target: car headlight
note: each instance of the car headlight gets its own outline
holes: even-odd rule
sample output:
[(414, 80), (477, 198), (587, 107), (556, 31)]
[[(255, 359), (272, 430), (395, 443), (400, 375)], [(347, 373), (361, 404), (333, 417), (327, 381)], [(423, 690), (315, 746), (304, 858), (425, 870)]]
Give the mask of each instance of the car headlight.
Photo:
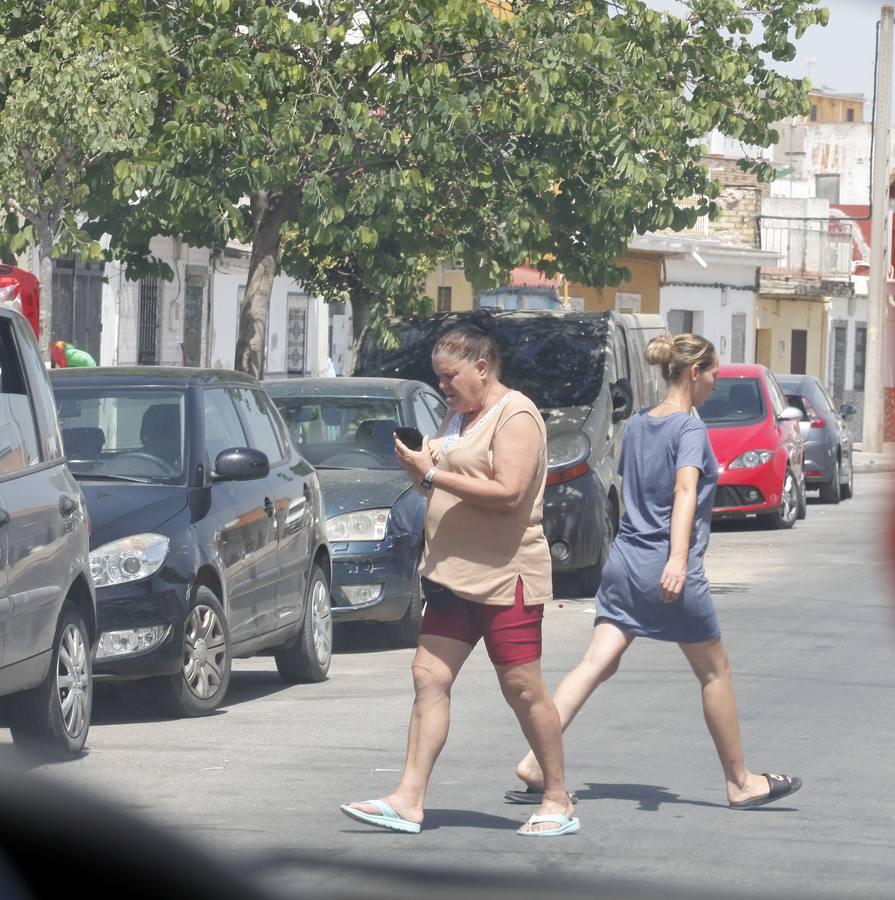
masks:
[(742, 469), (753, 468), (767, 463), (772, 457), (773, 453), (767, 450), (751, 450), (742, 454), (736, 458), (728, 465), (728, 469)]
[(91, 572), (96, 587), (120, 584), (140, 580), (156, 572), (162, 565), (167, 555), (169, 547), (169, 539), (161, 534), (148, 533), (131, 536), (105, 544), (90, 553), (89, 558)]
[(562, 468), (586, 460), (590, 453), (590, 443), (586, 435), (579, 431), (564, 431), (551, 434), (547, 440), (547, 464), (549, 469)]
[(369, 509), (338, 515), (327, 519), (326, 525), (327, 535), (330, 541), (376, 541), (384, 539), (391, 509)]

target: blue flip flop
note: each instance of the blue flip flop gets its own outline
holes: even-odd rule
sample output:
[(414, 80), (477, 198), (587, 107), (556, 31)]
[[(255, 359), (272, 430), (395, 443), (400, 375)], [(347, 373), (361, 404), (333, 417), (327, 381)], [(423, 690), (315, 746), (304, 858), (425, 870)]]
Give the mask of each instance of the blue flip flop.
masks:
[(555, 823), (557, 828), (547, 830), (525, 831), (520, 828), (516, 833), (522, 836), (541, 837), (550, 837), (576, 833), (580, 827), (579, 819), (556, 814), (548, 815), (533, 815), (527, 820), (527, 825), (542, 823)]
[(419, 833), (421, 829), (421, 824), (402, 819), (386, 802), (379, 800), (363, 801), (363, 805), (374, 806), (380, 811), (379, 815), (368, 813), (348, 805), (340, 805), (340, 810), (348, 817), (366, 824), (398, 832), (413, 833)]

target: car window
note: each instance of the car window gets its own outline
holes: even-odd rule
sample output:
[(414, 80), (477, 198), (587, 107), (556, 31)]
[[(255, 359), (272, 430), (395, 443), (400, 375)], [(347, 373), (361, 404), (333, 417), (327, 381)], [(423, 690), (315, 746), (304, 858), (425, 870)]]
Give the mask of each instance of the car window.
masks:
[(754, 423), (762, 420), (765, 415), (765, 403), (758, 378), (738, 378), (724, 377), (717, 379), (713, 393), (699, 408), (699, 416), (708, 426), (740, 425)]
[(785, 398), (782, 391), (773, 375), (768, 373), (767, 382), (771, 399), (771, 403), (775, 416), (779, 416), (783, 411), (786, 406)]
[(144, 386), (123, 386), (119, 384), (66, 385), (57, 380), (54, 387), (61, 432), (68, 465), (74, 474), (86, 477), (93, 475), (126, 477), (166, 483), (183, 483), (187, 456), (186, 390)]
[(244, 447), (248, 445), (244, 430), (229, 392), (225, 388), (205, 389), (202, 394), (206, 460), (206, 466), (213, 469), (216, 458), (223, 450), (238, 447)]
[(245, 388), (231, 389), (249, 438), (249, 446), (266, 454), (271, 465), (285, 460), (285, 449), (282, 445), (275, 426), (270, 401), (263, 391)]
[[(592, 405), (600, 392), (608, 353), (608, 313), (569, 313), (561, 315), (499, 312), (494, 315), (494, 337), (500, 350), (502, 362), (502, 383), (527, 395), (539, 409)], [(440, 334), (465, 320), (460, 313), (423, 318), (414, 318), (392, 323), (397, 343), (390, 347), (367, 331), (356, 352), (354, 374), (361, 376), (381, 376), (421, 381), (438, 389), (431, 362), (431, 349)]]
[(436, 422), (433, 414), (425, 400), (423, 393), (420, 391), (414, 392), (412, 403), (415, 422), (416, 426), (423, 435), (431, 437), (434, 435), (440, 422)]
[(439, 426), (447, 415), (448, 408), (446, 404), (440, 397), (424, 391), (423, 398), (429, 407), (432, 414)]
[(41, 460), (37, 428), (32, 404), (27, 392), (27, 385), (13, 330), (13, 322), (3, 317), (0, 321), (0, 477), (16, 473), (40, 464)]
[(394, 454), (394, 429), (402, 424), (398, 403), (393, 398), (324, 397), (274, 396), (274, 401), (297, 448), (312, 465), (323, 468), (401, 468)]
[(818, 381), (815, 383), (822, 400), (821, 406), (826, 405), (826, 408), (821, 410), (823, 412), (832, 412), (837, 408), (824, 385)]
[(37, 424), (41, 455), (44, 461), (62, 459), (64, 455), (61, 436), (55, 413), (55, 403), (48, 373), (39, 351), (39, 347), (27, 322), (18, 320), (13, 331), (18, 333), (17, 347), (19, 347)]

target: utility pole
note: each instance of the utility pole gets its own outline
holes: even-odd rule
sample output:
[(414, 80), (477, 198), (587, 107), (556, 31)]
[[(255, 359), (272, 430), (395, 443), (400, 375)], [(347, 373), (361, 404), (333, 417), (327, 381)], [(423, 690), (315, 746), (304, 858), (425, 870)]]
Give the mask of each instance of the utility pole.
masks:
[(890, 4), (882, 7), (879, 28), (878, 60), (876, 76), (876, 104), (874, 112), (872, 194), (871, 247), (868, 293), (868, 318), (863, 436), (863, 451), (878, 453), (883, 451), (884, 426), (884, 402), (886, 347), (886, 265), (889, 240), (889, 201), (891, 92), (894, 8)]

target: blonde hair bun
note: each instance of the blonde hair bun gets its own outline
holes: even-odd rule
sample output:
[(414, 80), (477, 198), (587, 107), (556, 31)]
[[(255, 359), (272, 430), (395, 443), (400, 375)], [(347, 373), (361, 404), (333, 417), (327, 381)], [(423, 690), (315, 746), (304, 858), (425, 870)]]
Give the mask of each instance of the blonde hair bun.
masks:
[(717, 362), (717, 355), (713, 344), (702, 336), (690, 333), (674, 335), (661, 335), (654, 338), (649, 342), (645, 354), (647, 361), (652, 365), (660, 365), (664, 381), (670, 383), (677, 383), (694, 364), (702, 371), (707, 370)]

